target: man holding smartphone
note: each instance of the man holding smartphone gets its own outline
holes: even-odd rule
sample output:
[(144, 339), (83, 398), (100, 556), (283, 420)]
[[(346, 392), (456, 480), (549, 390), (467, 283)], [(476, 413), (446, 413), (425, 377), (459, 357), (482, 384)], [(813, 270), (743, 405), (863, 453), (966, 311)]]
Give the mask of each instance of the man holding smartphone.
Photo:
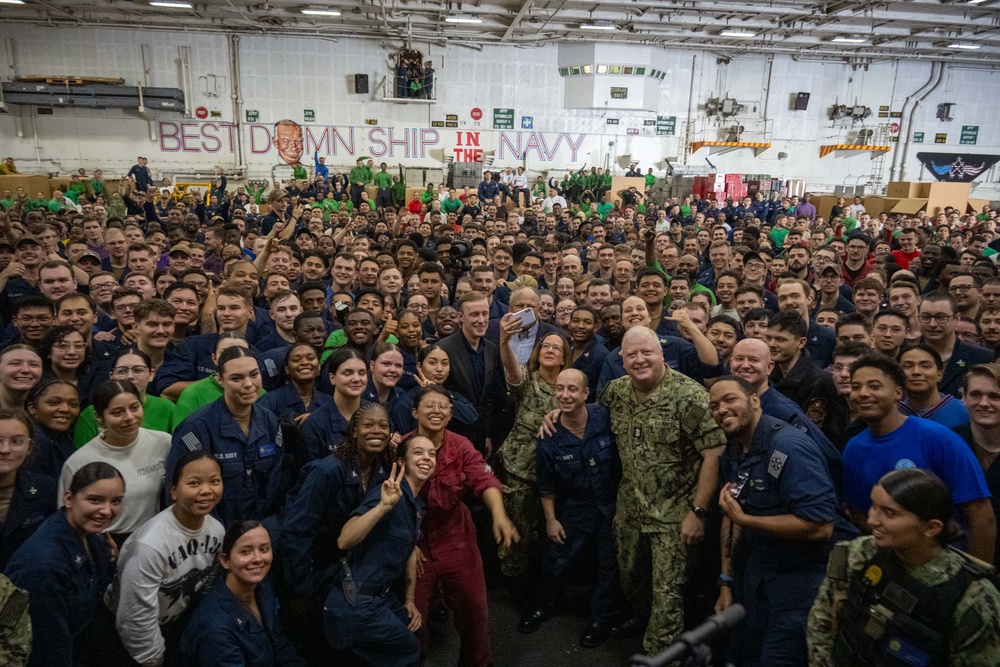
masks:
[[(517, 314), (522, 323), (521, 331), (512, 338), (511, 346), (519, 363), (526, 365), (536, 341), (540, 336), (544, 337), (548, 332), (560, 332), (559, 328), (545, 322), (538, 321), (537, 316), (540, 305), (540, 299), (534, 288), (528, 287), (523, 287), (512, 292), (509, 303), (509, 312)], [(486, 335), (487, 340), (499, 345), (499, 318), (493, 318), (490, 322)]]

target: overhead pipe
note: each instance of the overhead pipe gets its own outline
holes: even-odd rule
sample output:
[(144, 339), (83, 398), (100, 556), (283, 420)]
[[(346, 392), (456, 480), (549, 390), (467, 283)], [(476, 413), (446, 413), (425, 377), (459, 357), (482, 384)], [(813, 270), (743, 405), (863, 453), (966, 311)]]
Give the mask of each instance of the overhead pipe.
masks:
[[(908, 113), (912, 108), (912, 101), (923, 94), (933, 84), (937, 71), (938, 63), (932, 63), (928, 79), (921, 87), (906, 97), (903, 104), (901, 112), (901, 125), (906, 124), (905, 131), (903, 127), (900, 128), (900, 132), (898, 136), (904, 139), (908, 139), (908, 134), (910, 126), (907, 121), (909, 118)], [(899, 149), (893, 152), (892, 160), (890, 166), (890, 182), (897, 180), (896, 174), (900, 167), (900, 162), (902, 150)]]
[(243, 103), (241, 88), (241, 77), (239, 51), (240, 39), (239, 35), (229, 35), (229, 50), (230, 70), (232, 85), (231, 96), (233, 117), (236, 128), (235, 136), (237, 160), (237, 168), (241, 170), (246, 169), (246, 163), (244, 159), (244, 147), (242, 137)]
[(944, 75), (945, 67), (944, 63), (938, 63), (939, 65), (937, 80), (920, 98), (915, 100), (906, 123), (906, 134), (902, 135), (905, 139), (900, 162), (900, 180), (905, 180), (907, 171), (907, 163), (910, 147), (912, 143), (910, 135), (910, 131), (915, 113), (921, 102), (927, 98), (934, 92), (944, 79)]

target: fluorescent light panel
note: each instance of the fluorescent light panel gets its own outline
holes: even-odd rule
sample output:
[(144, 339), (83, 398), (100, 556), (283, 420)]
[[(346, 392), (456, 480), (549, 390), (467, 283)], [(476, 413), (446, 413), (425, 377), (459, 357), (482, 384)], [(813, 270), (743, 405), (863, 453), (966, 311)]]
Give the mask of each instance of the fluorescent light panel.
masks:
[(616, 25), (609, 23), (592, 23), (590, 24), (581, 24), (580, 27), (581, 30), (608, 31), (612, 31), (617, 29)]
[(867, 42), (867, 39), (863, 37), (851, 36), (840, 36), (832, 38), (832, 42), (841, 43), (863, 43)]
[(721, 36), (744, 38), (750, 38), (755, 37), (757, 33), (751, 31), (747, 31), (734, 29), (727, 29), (720, 32)]
[(338, 10), (306, 9), (302, 9), (301, 13), (305, 15), (328, 16), (340, 16), (342, 13)]
[(482, 23), (482, 19), (480, 17), (473, 15), (453, 15), (445, 18), (445, 22), (459, 24), (478, 24)]
[(0, 0), (0, 4), (14, 4), (18, 5), (25, 4), (23, 0)]
[(192, 4), (185, 2), (162, 0), (154, 0), (149, 2), (150, 6), (169, 8), (180, 8), (189, 9), (194, 8)]
[(976, 50), (982, 47), (978, 44), (970, 43), (965, 43), (957, 42), (948, 45), (948, 48), (958, 49), (965, 50)]

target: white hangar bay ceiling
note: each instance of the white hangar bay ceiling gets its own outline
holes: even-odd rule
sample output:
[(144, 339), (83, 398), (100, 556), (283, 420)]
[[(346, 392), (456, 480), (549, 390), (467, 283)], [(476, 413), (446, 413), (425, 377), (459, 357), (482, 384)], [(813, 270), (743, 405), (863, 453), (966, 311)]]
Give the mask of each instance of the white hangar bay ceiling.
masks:
[(421, 0), (364, 0), (360, 2), (260, 0), (0, 0), (0, 17), (5, 21), (23, 21), (54, 26), (72, 25), (326, 37), (364, 37), (380, 39), (406, 39), (473, 46), (492, 44), (535, 46), (557, 42), (600, 41), (713, 51), (725, 54), (776, 53), (855, 58), (915, 58), (962, 62), (1000, 63), (1000, 0), (901, 0), (824, 2), (805, 0), (782, 0), (705, 2), (692, 0), (483, 0), (479, 2), (450, 3)]

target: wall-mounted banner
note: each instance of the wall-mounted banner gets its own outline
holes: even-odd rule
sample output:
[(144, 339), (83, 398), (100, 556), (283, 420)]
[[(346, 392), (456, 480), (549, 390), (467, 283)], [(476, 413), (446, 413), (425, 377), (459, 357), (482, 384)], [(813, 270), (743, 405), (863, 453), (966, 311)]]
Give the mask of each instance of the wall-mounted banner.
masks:
[[(443, 131), (435, 127), (342, 126), (302, 125), (286, 119), (274, 124), (253, 123), (240, 126), (228, 122), (159, 121), (159, 149), (165, 153), (200, 154), (235, 153), (240, 136), (248, 160), (260, 165), (279, 163), (294, 165), (303, 161), (311, 164), (313, 152), (333, 159), (330, 164), (351, 164), (357, 156), (365, 155), (377, 159), (415, 159), (442, 162), (445, 155), (455, 155), (457, 161), (478, 161), (464, 156), (495, 147), (498, 159), (522, 161), (531, 158), (541, 162), (574, 163), (581, 159), (581, 149), (587, 134), (547, 133), (528, 131)], [(445, 121), (445, 126), (456, 121)]]
[(951, 182), (971, 182), (998, 162), (1000, 162), (1000, 155), (995, 155), (960, 153), (942, 153), (920, 152), (915, 155), (921, 163), (938, 181)]

